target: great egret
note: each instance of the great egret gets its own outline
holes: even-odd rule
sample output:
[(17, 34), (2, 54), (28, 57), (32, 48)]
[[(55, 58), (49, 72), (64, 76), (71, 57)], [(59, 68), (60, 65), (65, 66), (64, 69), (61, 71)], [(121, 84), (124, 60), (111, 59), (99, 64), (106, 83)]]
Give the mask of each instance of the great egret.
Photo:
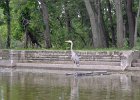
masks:
[(71, 59), (77, 66), (78, 68), (79, 66), (79, 58), (77, 54), (73, 51), (73, 42), (70, 40), (66, 41), (64, 41), (71, 44)]

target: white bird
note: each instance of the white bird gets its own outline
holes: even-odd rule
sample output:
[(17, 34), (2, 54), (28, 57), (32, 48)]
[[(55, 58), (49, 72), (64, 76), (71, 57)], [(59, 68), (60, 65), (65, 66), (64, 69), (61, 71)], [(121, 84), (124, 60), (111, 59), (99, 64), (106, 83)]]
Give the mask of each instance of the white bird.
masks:
[(77, 66), (78, 68), (79, 66), (79, 58), (77, 54), (73, 51), (73, 42), (70, 40), (66, 41), (64, 41), (71, 44), (71, 59)]

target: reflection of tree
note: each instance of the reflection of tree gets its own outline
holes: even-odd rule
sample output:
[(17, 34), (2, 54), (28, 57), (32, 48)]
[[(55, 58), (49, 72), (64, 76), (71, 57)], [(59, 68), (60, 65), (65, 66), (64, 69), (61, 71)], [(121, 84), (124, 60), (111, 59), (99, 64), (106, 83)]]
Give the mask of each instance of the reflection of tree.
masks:
[(13, 79), (13, 74), (12, 70), (9, 74), (9, 78), (7, 84), (7, 91), (6, 92), (7, 96), (6, 94), (7, 100), (11, 100), (12, 95), (11, 90), (12, 92)]
[(79, 82), (78, 77), (74, 77), (71, 83), (71, 89), (70, 100), (79, 100)]
[(0, 80), (1, 81), (2, 81), (0, 84), (0, 100), (11, 100), (12, 94), (11, 90), (12, 91), (13, 78), (13, 74), (12, 70), (9, 74), (8, 72), (8, 78), (6, 75), (6, 78), (4, 74), (4, 76), (0, 76), (2, 80)]
[(0, 100), (4, 100), (4, 91), (1, 87), (0, 92)]

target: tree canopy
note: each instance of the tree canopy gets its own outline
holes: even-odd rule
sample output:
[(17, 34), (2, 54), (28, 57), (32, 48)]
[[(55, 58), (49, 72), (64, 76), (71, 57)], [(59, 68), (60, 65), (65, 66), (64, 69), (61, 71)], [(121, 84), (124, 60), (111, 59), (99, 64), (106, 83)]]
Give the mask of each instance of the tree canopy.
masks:
[(45, 48), (50, 49), (48, 48), (61, 49), (66, 49), (67, 45), (65, 42), (67, 40), (71, 40), (75, 43), (74, 48), (79, 49), (102, 48), (140, 48), (139, 43), (140, 45), (140, 14), (139, 16), (140, 10), (140, 4), (139, 0), (0, 0), (0, 48), (41, 48)]

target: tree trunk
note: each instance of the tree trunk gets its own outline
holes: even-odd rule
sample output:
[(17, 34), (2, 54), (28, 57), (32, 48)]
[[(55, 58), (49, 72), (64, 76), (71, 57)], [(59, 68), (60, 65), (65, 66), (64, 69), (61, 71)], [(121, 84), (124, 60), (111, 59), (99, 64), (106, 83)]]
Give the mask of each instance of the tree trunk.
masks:
[(23, 17), (22, 24), (24, 28), (25, 33), (24, 42), (24, 48), (28, 48), (28, 41), (29, 43), (28, 38), (28, 30), (29, 20)]
[(101, 1), (99, 0), (97, 0), (98, 4), (97, 8), (98, 10), (97, 9), (98, 13), (98, 17), (99, 31), (100, 35), (103, 47), (108, 47), (109, 45), (108, 41), (109, 42), (108, 40), (109, 36), (107, 33), (108, 32), (105, 32), (104, 22), (103, 15), (101, 7)]
[(134, 46), (136, 46), (137, 38), (137, 34), (138, 24), (138, 20), (140, 13), (140, 2), (139, 0), (139, 5), (137, 15), (135, 23), (136, 21), (135, 26), (134, 40)]
[[(100, 8), (97, 9), (98, 15), (95, 13), (95, 9), (92, 9), (91, 5), (89, 0), (84, 0), (86, 8), (87, 8), (87, 11), (89, 15), (91, 25), (93, 38), (93, 44), (95, 48), (102, 48), (106, 46), (105, 42), (106, 43), (105, 41), (103, 32), (101, 23)], [(98, 5), (98, 7), (100, 7), (99, 4)], [(99, 3), (101, 2), (97, 2)], [(94, 6), (93, 8), (95, 8)]]
[(6, 13), (7, 21), (7, 39), (6, 48), (10, 48), (11, 36), (11, 24), (10, 11), (9, 2), (11, 1), (7, 0), (6, 1), (6, 11), (7, 15)]
[(28, 31), (26, 26), (25, 31), (25, 41), (24, 48), (28, 48), (28, 32), (26, 31)]
[(65, 10), (65, 19), (66, 25), (68, 32), (71, 32), (71, 26), (72, 28), (71, 23), (71, 19), (69, 14), (69, 10), (67, 5), (67, 1), (64, 2)]
[(121, 0), (114, 0), (115, 2), (115, 4), (116, 8), (115, 6), (116, 10), (116, 15), (117, 19), (116, 17), (117, 25), (117, 46), (118, 48), (122, 48), (124, 45), (124, 29), (123, 20), (122, 13), (121, 4)]
[(46, 27), (44, 32), (45, 42), (45, 48), (50, 48), (51, 47), (50, 34), (49, 23), (49, 19), (48, 10), (46, 5), (45, 0), (38, 0), (40, 3), (42, 14), (44, 23)]
[(108, 14), (111, 26), (110, 25), (111, 29), (112, 41), (112, 45), (113, 47), (116, 46), (116, 35), (114, 27), (112, 15), (111, 11), (111, 7), (110, 0), (107, 0), (108, 10), (109, 14)]
[(2, 49), (2, 43), (3, 45), (2, 41), (2, 37), (0, 33), (0, 49)]
[(135, 22), (132, 9), (133, 1), (134, 0), (126, 0), (126, 8), (128, 21), (129, 31), (129, 44), (132, 49), (134, 45), (134, 36), (135, 26)]

